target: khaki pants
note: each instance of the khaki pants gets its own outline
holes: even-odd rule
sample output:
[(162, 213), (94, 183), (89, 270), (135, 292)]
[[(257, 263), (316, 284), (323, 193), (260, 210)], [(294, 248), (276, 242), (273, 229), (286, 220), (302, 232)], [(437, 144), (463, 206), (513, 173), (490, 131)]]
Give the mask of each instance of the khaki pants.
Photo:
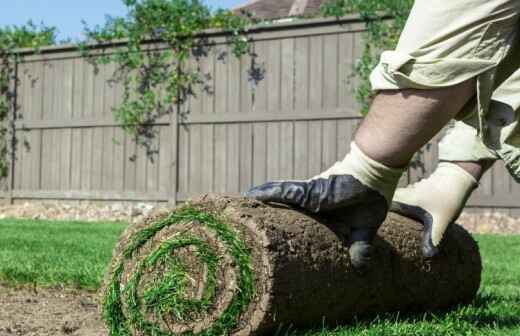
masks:
[(437, 0), (416, 0), (396, 50), (383, 52), (379, 64), (371, 75), (372, 89), (379, 90), (414, 88), (427, 90), (452, 86), (476, 77), (476, 96), (473, 102), (467, 106), (462, 120), (455, 123), (441, 143), (439, 154), (441, 160), (452, 161), (474, 161), (484, 159), (503, 159), (512, 175), (520, 182), (520, 0), (459, 0), (455, 1)]

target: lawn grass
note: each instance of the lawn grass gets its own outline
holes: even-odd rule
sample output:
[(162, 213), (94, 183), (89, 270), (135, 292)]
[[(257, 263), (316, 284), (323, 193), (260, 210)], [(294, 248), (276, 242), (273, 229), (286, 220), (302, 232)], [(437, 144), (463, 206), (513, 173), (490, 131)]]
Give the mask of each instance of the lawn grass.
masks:
[(98, 288), (102, 279), (104, 271), (110, 260), (113, 248), (119, 236), (127, 225), (123, 223), (94, 223), (59, 221), (8, 220), (0, 220), (0, 282), (9, 285), (32, 284), (40, 286), (62, 286), (93, 290)]
[[(478, 298), (473, 304), (456, 308), (451, 311), (412, 315), (390, 314), (361, 319), (349, 326), (289, 334), (313, 336), (398, 336), (489, 335), (493, 336), (520, 335), (520, 236), (503, 237), (499, 236), (480, 235), (476, 237), (482, 252), (484, 267), (482, 286)], [(110, 261), (111, 251), (125, 225), (121, 223), (94, 223), (17, 220), (0, 220), (0, 282), (16, 285), (21, 284), (34, 284), (40, 286), (62, 286), (89, 289), (96, 289), (99, 285), (106, 267)]]

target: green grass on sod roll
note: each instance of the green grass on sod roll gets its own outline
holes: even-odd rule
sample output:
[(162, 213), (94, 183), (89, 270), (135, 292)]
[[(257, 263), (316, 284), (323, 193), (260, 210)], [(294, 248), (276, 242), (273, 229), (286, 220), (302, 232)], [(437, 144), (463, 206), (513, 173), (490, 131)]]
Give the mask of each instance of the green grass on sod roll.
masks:
[[(251, 255), (245, 244), (229, 226), (211, 215), (186, 206), (175, 211), (160, 220), (133, 234), (123, 252), (122, 258), (114, 269), (112, 278), (108, 286), (103, 308), (104, 316), (112, 336), (132, 335), (131, 329), (148, 336), (168, 336), (177, 334), (163, 329), (156, 323), (147, 319), (142, 312), (142, 305), (148, 313), (153, 313), (158, 320), (164, 320), (168, 317), (174, 317), (176, 322), (194, 321), (197, 314), (202, 314), (211, 307), (216, 289), (216, 273), (220, 260), (208, 244), (194, 236), (180, 232), (162, 243), (153, 251), (138, 263), (124, 289), (122, 289), (121, 278), (123, 274), (125, 263), (131, 260), (143, 245), (164, 228), (183, 223), (197, 223), (213, 231), (217, 240), (225, 245), (226, 251), (233, 259), (239, 271), (237, 289), (228, 305), (212, 324), (205, 329), (196, 334), (190, 331), (184, 332), (183, 335), (198, 335), (211, 336), (226, 335), (236, 326), (241, 313), (245, 310), (254, 296), (255, 289), (251, 267)], [(189, 299), (183, 294), (184, 284), (189, 276), (187, 268), (179, 259), (172, 256), (176, 249), (192, 246), (196, 249), (195, 255), (207, 268), (207, 277), (203, 296), (201, 300)], [(158, 266), (166, 271), (144, 290), (143, 297), (139, 297), (138, 287), (144, 272)], [(124, 313), (124, 302), (127, 308)]]
[[(396, 313), (364, 318), (343, 327), (335, 328), (322, 328), (312, 331), (279, 333), (302, 336), (449, 336), (469, 335), (512, 336), (520, 335), (520, 236), (476, 235), (480, 247), (484, 265), (482, 286), (477, 300), (470, 305), (462, 306), (446, 312), (436, 312), (406, 315)], [(88, 223), (21, 220), (8, 220), (0, 220), (0, 281), (9, 285), (34, 284), (41, 286), (63, 286), (93, 289), (98, 287), (110, 259), (113, 248), (125, 226), (120, 223)], [(150, 301), (155, 295), (150, 292)]]

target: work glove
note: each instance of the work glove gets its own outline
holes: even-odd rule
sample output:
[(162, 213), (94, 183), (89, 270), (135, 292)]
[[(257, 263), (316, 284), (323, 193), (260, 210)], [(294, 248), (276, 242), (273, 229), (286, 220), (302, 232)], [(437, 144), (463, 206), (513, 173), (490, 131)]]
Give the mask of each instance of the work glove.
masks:
[(315, 213), (320, 212), (336, 212), (340, 210), (349, 216), (350, 230), (350, 253), (353, 264), (357, 267), (365, 266), (370, 260), (371, 243), (378, 229), (386, 217), (390, 203), (404, 169), (394, 169), (377, 162), (365, 155), (356, 144), (352, 143), (350, 153), (343, 159), (321, 174), (305, 181), (282, 181), (270, 182), (253, 188), (244, 195), (264, 202), (281, 203), (296, 206)]
[(407, 217), (418, 220), (423, 223), (424, 227), (422, 250), (424, 256), (429, 258), (434, 256), (439, 253), (439, 247), (446, 231), (450, 224), (454, 222), (460, 215), (467, 201), (471, 194), (478, 186), (478, 182), (473, 176), (457, 165), (449, 162), (441, 162), (433, 174), (429, 177), (407, 187), (397, 189), (391, 206), (391, 210)]

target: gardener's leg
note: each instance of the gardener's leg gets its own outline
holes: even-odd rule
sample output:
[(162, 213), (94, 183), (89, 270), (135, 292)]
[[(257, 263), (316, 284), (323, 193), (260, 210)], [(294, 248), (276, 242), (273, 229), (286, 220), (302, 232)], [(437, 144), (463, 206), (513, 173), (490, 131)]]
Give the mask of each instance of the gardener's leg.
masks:
[(384, 91), (377, 95), (369, 113), (360, 127), (355, 137), (355, 142), (364, 153), (374, 160), (390, 167), (406, 167), (415, 153), (430, 140), (452, 119), (461, 111), (463, 107), (476, 92), (474, 80), (469, 80), (461, 84), (448, 88), (433, 90), (416, 90), (412, 89)]
[(314, 212), (349, 207), (351, 218), (351, 255), (353, 263), (357, 266), (364, 265), (369, 257), (371, 242), (377, 230), (386, 217), (390, 202), (399, 180), (414, 153), (426, 143), (455, 116), (475, 93), (475, 82), (470, 80), (453, 87), (428, 91), (416, 90), (384, 91), (377, 96), (366, 118), (356, 135), (350, 152), (345, 158), (323, 173), (307, 181), (286, 181), (270, 182), (252, 189), (245, 195), (264, 201), (292, 204)]
[(440, 143), (439, 157), (442, 162), (437, 169), (430, 177), (406, 188), (397, 189), (391, 209), (404, 215), (418, 219), (424, 223), (423, 252), (424, 256), (432, 256), (438, 253), (442, 238), (449, 225), (457, 219), (474, 189), (476, 189), (482, 175), (496, 160), (501, 159), (513, 176), (520, 182), (520, 34), (515, 45), (506, 59), (502, 62), (497, 70), (494, 90), (488, 113), (485, 119), (487, 129), (484, 134), (477, 134), (479, 120), (477, 112), (468, 114), (461, 122), (457, 122)]

